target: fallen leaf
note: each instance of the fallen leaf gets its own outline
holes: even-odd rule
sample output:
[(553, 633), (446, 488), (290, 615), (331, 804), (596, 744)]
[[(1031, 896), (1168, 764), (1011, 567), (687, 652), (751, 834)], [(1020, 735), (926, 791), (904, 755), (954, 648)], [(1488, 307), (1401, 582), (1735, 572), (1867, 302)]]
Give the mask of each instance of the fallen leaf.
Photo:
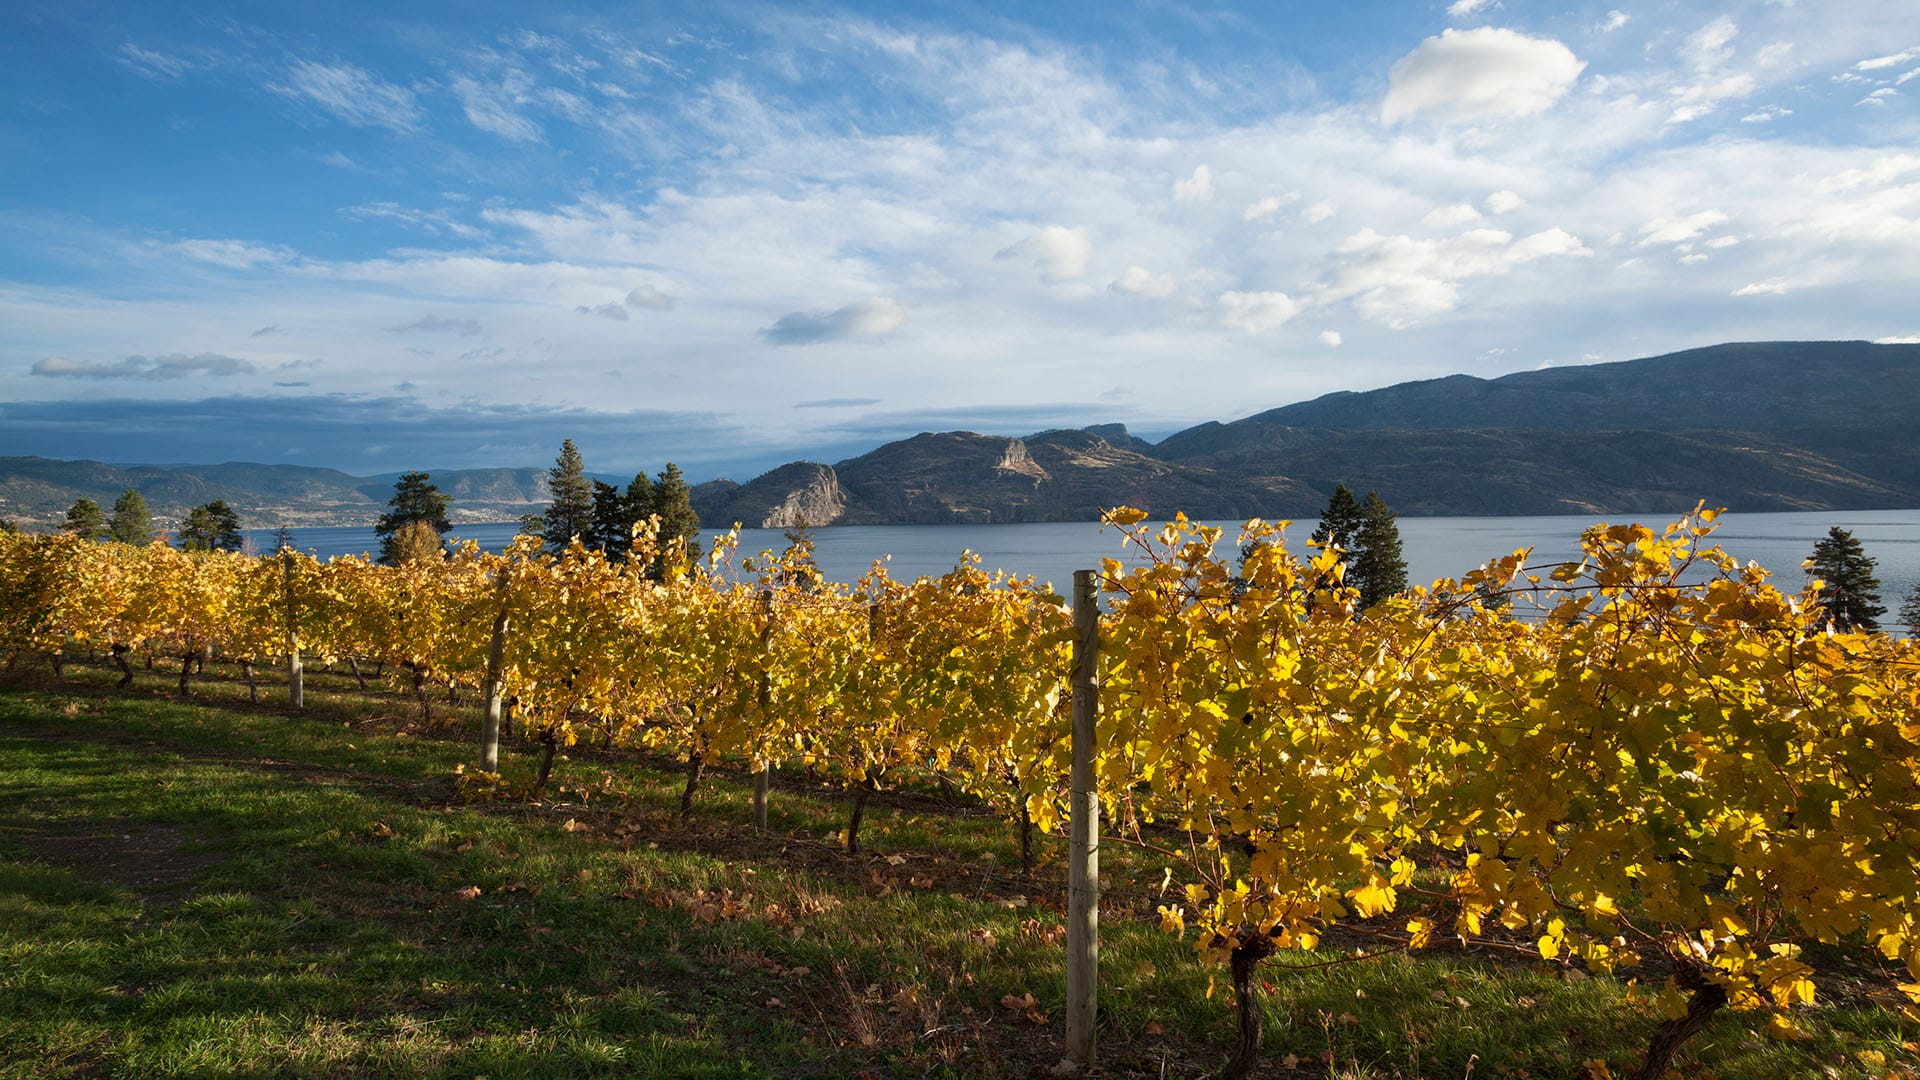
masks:
[(457, 899), (470, 901), (481, 895), (483, 890), (477, 886), (469, 885), (456, 890), (454, 894)]

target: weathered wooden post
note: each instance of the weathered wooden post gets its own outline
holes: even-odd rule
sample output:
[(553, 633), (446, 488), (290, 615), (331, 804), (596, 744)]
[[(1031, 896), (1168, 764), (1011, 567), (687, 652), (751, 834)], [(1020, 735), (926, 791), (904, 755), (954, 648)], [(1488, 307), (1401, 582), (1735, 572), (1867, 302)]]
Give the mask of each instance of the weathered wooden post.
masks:
[(295, 710), (304, 709), (303, 671), (297, 627), (297, 615), (294, 588), (293, 550), (289, 547), (283, 547), (282, 552), (286, 594), (286, 640), (290, 704)]
[(1067, 977), (1065, 1058), (1084, 1068), (1094, 1063), (1097, 988), (1099, 871), (1098, 866), (1099, 805), (1095, 787), (1094, 763), (1098, 701), (1098, 596), (1096, 570), (1075, 571), (1073, 589), (1074, 640), (1072, 678), (1069, 890), (1067, 909)]
[[(762, 666), (758, 682), (757, 697), (763, 725), (770, 705), (770, 678), (766, 668), (769, 644), (773, 626), (773, 607), (774, 595), (771, 590), (762, 590), (759, 599), (762, 624), (760, 635)], [(753, 776), (753, 814), (755, 827), (764, 831), (768, 826), (770, 774), (771, 760), (761, 759)]]
[(497, 589), (498, 608), (490, 639), (487, 664), (487, 701), (481, 736), (480, 769), (485, 772), (498, 773), (499, 740), (504, 708), (504, 649), (510, 622), (510, 610), (507, 597), (511, 571), (503, 567)]

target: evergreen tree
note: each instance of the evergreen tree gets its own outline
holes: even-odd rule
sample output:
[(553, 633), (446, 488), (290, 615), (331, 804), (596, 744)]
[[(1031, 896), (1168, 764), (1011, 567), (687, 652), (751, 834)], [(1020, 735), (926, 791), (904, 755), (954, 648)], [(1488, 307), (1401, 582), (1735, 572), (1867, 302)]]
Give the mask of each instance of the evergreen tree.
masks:
[(1349, 577), (1360, 592), (1360, 608), (1364, 610), (1407, 588), (1407, 565), (1403, 557), (1396, 517), (1376, 491), (1370, 491), (1362, 512), (1362, 520), (1356, 543), (1357, 551), (1349, 560)]
[(1879, 582), (1875, 574), (1876, 560), (1866, 555), (1860, 542), (1848, 531), (1835, 526), (1824, 539), (1817, 541), (1805, 566), (1809, 577), (1825, 581), (1818, 602), (1828, 621), (1836, 631), (1878, 631), (1877, 618), (1887, 610), (1880, 603)]
[(636, 474), (626, 489), (624, 496), (629, 525), (628, 547), (631, 541), (630, 531), (632, 524), (645, 520), (655, 512), (655, 495), (653, 486), (643, 470)]
[(1920, 639), (1920, 582), (1917, 582), (1912, 590), (1905, 598), (1902, 603), (1899, 614), (1902, 621), (1907, 627), (1911, 635)]
[(404, 561), (403, 554), (417, 553), (418, 537), (410, 537), (407, 548), (403, 549), (396, 544), (396, 536), (402, 528), (414, 522), (426, 522), (440, 537), (451, 530), (446, 510), (451, 499), (430, 482), (430, 474), (425, 472), (406, 472), (396, 481), (394, 494), (389, 503), (389, 510), (383, 514), (376, 526), (376, 535), (380, 541), (379, 562), (385, 565), (398, 565)]
[(577, 536), (590, 543), (593, 534), (594, 500), (592, 483), (585, 477), (583, 459), (571, 438), (564, 440), (562, 450), (548, 476), (548, 484), (552, 500), (544, 517), (544, 537), (549, 550), (559, 554)]
[(154, 535), (149, 509), (144, 498), (137, 490), (129, 488), (116, 500), (109, 523), (110, 538), (123, 543), (143, 546), (152, 542)]
[(294, 545), (292, 534), (289, 528), (283, 525), (276, 530), (273, 551), (279, 553), (293, 549)]
[(626, 500), (618, 488), (595, 479), (592, 483), (593, 493), (590, 536), (583, 538), (589, 547), (603, 552), (611, 559), (616, 559), (630, 550), (632, 521)]
[(1354, 580), (1355, 562), (1366, 518), (1353, 492), (1342, 482), (1332, 495), (1312, 536), (1313, 544), (1322, 546), (1331, 543), (1341, 549), (1342, 561), (1346, 568), (1346, 584), (1357, 587), (1358, 583)]
[(104, 540), (109, 534), (106, 514), (95, 501), (87, 498), (79, 498), (67, 512), (62, 531), (90, 540)]
[(676, 464), (669, 462), (659, 475), (651, 496), (651, 513), (660, 517), (659, 545), (663, 548), (676, 539), (686, 539), (689, 558), (698, 559), (700, 552), (697, 536), (700, 525), (699, 519), (690, 502), (690, 490)]
[(240, 551), (244, 543), (240, 533), (237, 515), (224, 500), (215, 500), (207, 504), (193, 508), (180, 529), (180, 546), (187, 550), (207, 550)]

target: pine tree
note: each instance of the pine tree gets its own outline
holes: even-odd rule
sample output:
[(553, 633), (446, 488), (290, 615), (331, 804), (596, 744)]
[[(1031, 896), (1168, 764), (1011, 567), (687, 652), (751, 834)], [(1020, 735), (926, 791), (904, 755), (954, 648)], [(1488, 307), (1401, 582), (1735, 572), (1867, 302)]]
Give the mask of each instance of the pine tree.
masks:
[(1359, 579), (1351, 582), (1360, 592), (1360, 606), (1363, 610), (1407, 589), (1407, 565), (1403, 557), (1396, 517), (1376, 491), (1370, 491), (1362, 512), (1362, 521), (1357, 539), (1357, 552), (1349, 561), (1349, 577)]
[(1866, 555), (1860, 542), (1848, 531), (1835, 526), (1824, 539), (1817, 541), (1805, 565), (1808, 575), (1824, 582), (1818, 601), (1829, 623), (1838, 631), (1878, 631), (1877, 618), (1887, 610), (1880, 603), (1879, 582), (1875, 574), (1876, 560)]
[[(450, 499), (430, 482), (430, 474), (423, 472), (406, 472), (396, 481), (394, 494), (389, 503), (389, 510), (380, 518), (375, 531), (380, 541), (379, 562), (385, 565), (397, 565), (404, 561), (402, 549), (396, 546), (396, 536), (403, 527), (417, 521), (427, 522), (441, 537), (452, 528), (446, 516)], [(406, 553), (417, 552), (419, 545), (417, 537), (409, 537)]]
[(245, 543), (240, 533), (237, 515), (224, 500), (215, 500), (207, 504), (193, 508), (181, 528), (179, 537), (182, 547), (187, 550), (206, 550), (239, 551)]
[(543, 518), (544, 537), (549, 550), (558, 553), (563, 551), (576, 536), (588, 542), (593, 535), (593, 484), (585, 477), (583, 458), (570, 438), (564, 440), (562, 449), (547, 477), (552, 502)]
[(104, 540), (109, 534), (106, 514), (94, 500), (80, 497), (67, 512), (62, 531), (90, 540)]
[(628, 515), (627, 503), (619, 488), (595, 479), (592, 483), (593, 490), (590, 535), (582, 538), (588, 547), (604, 552), (610, 559), (615, 559), (629, 551), (631, 542), (630, 530), (632, 522)]
[(690, 490), (676, 464), (669, 462), (659, 476), (650, 496), (651, 513), (661, 519), (658, 542), (662, 550), (675, 539), (686, 539), (689, 559), (696, 559), (701, 555), (697, 538), (700, 522), (690, 502)]
[(152, 542), (154, 535), (149, 509), (144, 498), (137, 490), (129, 488), (116, 500), (109, 523), (109, 531), (111, 539), (124, 543), (143, 546)]
[(1920, 637), (1920, 582), (1917, 582), (1911, 591), (1902, 602), (1899, 614), (1902, 621), (1907, 627), (1910, 634), (1916, 637)]
[(392, 556), (391, 565), (401, 565), (444, 558), (447, 552), (440, 534), (428, 520), (420, 519), (404, 523), (395, 530), (386, 546), (386, 552)]
[(1354, 579), (1355, 562), (1365, 521), (1364, 514), (1353, 493), (1345, 484), (1341, 482), (1332, 495), (1312, 536), (1313, 544), (1323, 546), (1330, 543), (1341, 549), (1343, 563), (1346, 569), (1346, 584), (1357, 587), (1357, 583)]

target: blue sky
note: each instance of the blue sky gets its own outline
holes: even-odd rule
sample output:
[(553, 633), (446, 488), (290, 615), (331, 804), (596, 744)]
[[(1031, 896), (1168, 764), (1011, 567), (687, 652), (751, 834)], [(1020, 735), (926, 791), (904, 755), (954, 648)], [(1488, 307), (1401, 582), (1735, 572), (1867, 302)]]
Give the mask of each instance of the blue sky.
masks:
[(0, 452), (132, 462), (251, 460), (379, 470), (545, 464), (571, 435), (596, 470), (619, 472), (677, 459), (695, 478), (748, 475), (794, 456), (834, 459), (919, 430), (1026, 431), (1119, 420), (1149, 437), (1342, 389), (1643, 356), (1722, 341), (1791, 338), (1917, 340), (1920, 322), (1920, 5), (1864, 0), (1534, 4), (1511, 0), (1315, 3), (399, 5), (15, 4), (0, 12)]

